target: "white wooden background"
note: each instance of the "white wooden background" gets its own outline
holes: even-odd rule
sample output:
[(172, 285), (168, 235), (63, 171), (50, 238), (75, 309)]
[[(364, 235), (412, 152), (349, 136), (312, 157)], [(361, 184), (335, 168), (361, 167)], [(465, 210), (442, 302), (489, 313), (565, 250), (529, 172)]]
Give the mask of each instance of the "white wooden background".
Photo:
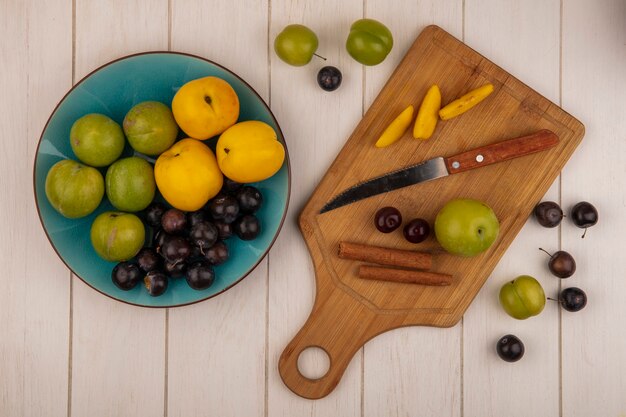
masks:
[[(626, 416), (626, 196), (626, 0), (212, 0), (45, 0), (0, 0), (0, 353), (0, 417), (69, 416), (368, 416), (569, 416)], [(451, 329), (407, 328), (389, 332), (371, 341), (356, 355), (337, 389), (325, 399), (310, 402), (294, 395), (281, 383), (276, 364), (282, 349), (305, 320), (313, 303), (314, 283), (311, 263), (295, 223), (299, 210), (414, 38), (427, 24), (438, 24), (582, 120), (587, 128), (587, 136), (545, 198), (560, 201), (566, 209), (582, 199), (595, 203), (602, 219), (582, 240), (579, 230), (566, 221), (560, 229), (544, 229), (530, 219), (459, 324)], [(269, 257), (242, 283), (215, 299), (185, 308), (155, 310), (132, 307), (101, 296), (70, 274), (49, 246), (37, 218), (32, 189), (32, 168), (37, 141), (50, 112), (72, 84), (100, 65), (123, 55), (147, 50), (170, 50), (194, 53), (222, 63), (242, 76), (269, 102), (286, 136), (294, 172), (289, 217)], [(497, 304), (497, 291), (504, 282), (524, 272), (536, 276), (551, 297), (563, 286), (581, 286), (589, 296), (589, 305), (578, 314), (562, 312), (551, 302), (539, 317), (520, 322), (508, 317)], [(327, 94), (317, 87), (314, 76), (323, 63), (317, 59), (302, 69), (288, 66), (275, 57), (271, 45), (276, 34), (288, 23), (303, 23), (318, 32), (321, 52), (345, 74), (340, 90)], [(366, 69), (351, 59), (343, 47), (351, 22), (364, 16), (382, 20), (394, 34), (394, 49), (382, 65)], [(577, 274), (564, 282), (550, 276), (538, 247), (569, 250), (577, 259)], [(499, 360), (494, 351), (495, 340), (511, 331), (526, 343), (526, 357), (512, 365)], [(304, 364), (308, 370), (317, 367), (320, 358), (312, 357)]]

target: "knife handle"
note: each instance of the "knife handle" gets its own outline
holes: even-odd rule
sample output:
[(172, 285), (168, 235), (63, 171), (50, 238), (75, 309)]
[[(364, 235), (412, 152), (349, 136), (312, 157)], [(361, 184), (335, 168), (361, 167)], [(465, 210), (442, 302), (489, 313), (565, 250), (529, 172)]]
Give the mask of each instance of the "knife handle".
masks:
[(530, 135), (520, 137), (499, 142), (470, 150), (444, 159), (449, 174), (453, 174), (515, 158), (545, 150), (557, 145), (559, 141), (558, 136), (551, 131), (544, 129)]

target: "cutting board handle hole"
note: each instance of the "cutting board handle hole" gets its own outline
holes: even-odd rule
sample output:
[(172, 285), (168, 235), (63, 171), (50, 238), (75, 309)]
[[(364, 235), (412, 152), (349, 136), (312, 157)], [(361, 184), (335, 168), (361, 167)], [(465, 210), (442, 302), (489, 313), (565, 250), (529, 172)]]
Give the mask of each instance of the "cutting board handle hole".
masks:
[(303, 349), (298, 356), (297, 365), (299, 373), (304, 377), (312, 380), (321, 379), (327, 374), (330, 368), (330, 357), (324, 349), (318, 346), (310, 346)]

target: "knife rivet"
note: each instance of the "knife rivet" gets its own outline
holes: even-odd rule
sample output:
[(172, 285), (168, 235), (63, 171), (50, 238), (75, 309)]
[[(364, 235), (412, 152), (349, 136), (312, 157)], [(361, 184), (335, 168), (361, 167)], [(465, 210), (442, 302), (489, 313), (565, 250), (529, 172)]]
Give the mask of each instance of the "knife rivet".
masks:
[(452, 166), (454, 169), (458, 169), (460, 167), (460, 163), (458, 161), (454, 161), (452, 164)]
[(484, 158), (483, 155), (479, 154), (476, 157), (476, 161), (479, 162), (483, 162)]

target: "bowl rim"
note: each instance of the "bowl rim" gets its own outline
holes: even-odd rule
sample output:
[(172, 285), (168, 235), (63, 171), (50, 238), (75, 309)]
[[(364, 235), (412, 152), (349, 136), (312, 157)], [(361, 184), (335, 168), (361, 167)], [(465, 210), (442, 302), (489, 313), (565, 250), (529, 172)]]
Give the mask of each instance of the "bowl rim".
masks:
[[(232, 288), (249, 276), (267, 256), (281, 232), (287, 215), (291, 193), (291, 169), (289, 153), (285, 137), (279, 124), (269, 105), (252, 86), (241, 77), (230, 69), (207, 58), (186, 52), (174, 51), (154, 50), (125, 55), (110, 61), (97, 67), (84, 76), (66, 92), (53, 109), (41, 132), (35, 152), (32, 171), (33, 191), (35, 202), (35, 206), (41, 226), (51, 246), (59, 258), (72, 274), (77, 277), (90, 288), (111, 299), (129, 305), (151, 309), (177, 308), (196, 304), (218, 296)], [(77, 274), (61, 255), (52, 241), (45, 226), (39, 206), (36, 184), (37, 164), (36, 164), (44, 134), (52, 118), (60, 106), (71, 93), (87, 79), (102, 69), (123, 60), (145, 55), (157, 55), (155, 54), (178, 55), (189, 57), (203, 61), (215, 66), (229, 73), (243, 83), (260, 101), (267, 110), (284, 142), (287, 168), (287, 193), (284, 211), (277, 230), (268, 247), (254, 264), (237, 280), (222, 290), (209, 296), (190, 302), (162, 306), (141, 304), (117, 298), (97, 288), (85, 280), (81, 275)]]

